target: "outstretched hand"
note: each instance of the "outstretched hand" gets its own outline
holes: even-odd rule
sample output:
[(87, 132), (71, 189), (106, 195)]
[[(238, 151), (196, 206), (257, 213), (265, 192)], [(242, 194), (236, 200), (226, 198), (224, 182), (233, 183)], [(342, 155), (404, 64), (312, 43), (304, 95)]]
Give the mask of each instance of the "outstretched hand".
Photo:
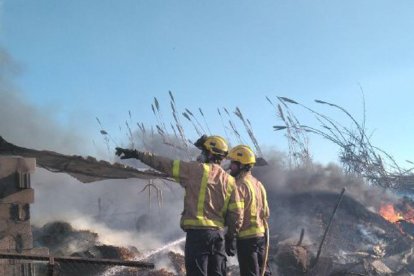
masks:
[(117, 147), (115, 148), (116, 152), (114, 153), (122, 159), (138, 158), (138, 152), (136, 150), (128, 149)]

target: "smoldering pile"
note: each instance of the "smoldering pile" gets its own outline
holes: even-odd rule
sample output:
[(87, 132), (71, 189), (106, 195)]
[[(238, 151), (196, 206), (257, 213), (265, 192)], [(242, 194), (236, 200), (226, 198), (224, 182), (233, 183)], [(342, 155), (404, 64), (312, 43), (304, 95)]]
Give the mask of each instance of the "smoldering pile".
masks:
[[(271, 241), (271, 248), (269, 260), (274, 272), (280, 275), (332, 275), (355, 273), (369, 275), (373, 273), (402, 275), (414, 272), (411, 262), (413, 258), (411, 234), (403, 231), (395, 224), (384, 219), (378, 213), (382, 204), (396, 201), (398, 197), (368, 185), (356, 177), (345, 176), (340, 168), (334, 165), (325, 166), (314, 165), (304, 168), (286, 169), (281, 158), (268, 159), (269, 166), (255, 167), (254, 174), (266, 185), (271, 211), (270, 225)], [(96, 236), (91, 232), (76, 233), (69, 227), (62, 225), (58, 226), (59, 231), (49, 225), (43, 231), (55, 233), (46, 238), (37, 239), (38, 245), (49, 247), (52, 253), (87, 255), (98, 257), (107, 256), (101, 252), (103, 248), (96, 247)], [(346, 194), (334, 218), (332, 227), (326, 239), (320, 258), (314, 267), (315, 256), (341, 188), (347, 188)], [(182, 268), (178, 269), (169, 267), (157, 270), (160, 275), (179, 274)], [(302, 242), (298, 244), (299, 234), (302, 227), (306, 233)], [(160, 260), (167, 254), (168, 266), (172, 263), (167, 251), (158, 256)], [(80, 250), (69, 252), (70, 245), (75, 243)], [(181, 202), (181, 197), (170, 200), (167, 205)], [(57, 233), (64, 232), (63, 239), (56, 239)], [(134, 256), (139, 256), (139, 252), (129, 249)], [(406, 221), (405, 229), (413, 223)], [(146, 225), (139, 225), (141, 230)]]
[[(351, 274), (362, 275), (409, 275), (414, 272), (413, 235), (407, 226), (413, 224), (409, 221), (404, 221), (404, 229), (380, 215), (379, 211), (384, 202), (397, 202), (397, 197), (365, 184), (361, 179), (344, 175), (337, 166), (315, 166), (311, 168), (288, 170), (277, 162), (270, 162), (269, 166), (256, 168), (254, 174), (266, 185), (271, 212), (270, 223), (270, 242), (269, 263), (275, 275), (347, 275)], [(35, 230), (35, 241), (38, 246), (46, 246), (55, 254), (100, 258), (135, 259), (143, 258), (145, 254), (135, 247), (122, 248), (99, 244), (96, 233), (88, 231), (76, 231), (65, 223), (54, 223)], [(147, 275), (185, 275), (183, 251), (172, 251), (167, 248), (147, 257), (146, 260), (158, 263), (156, 270), (141, 272)], [(322, 245), (323, 236), (338, 200), (341, 188), (347, 189), (333, 218), (331, 227)], [(107, 275), (128, 275), (128, 268)], [(238, 268), (233, 266), (229, 268), (230, 275), (238, 275)], [(73, 244), (77, 244), (75, 252), (68, 249), (74, 248)], [(321, 247), (320, 256), (317, 260), (317, 252)], [(413, 202), (406, 200), (405, 207)], [(303, 238), (299, 237), (303, 228), (304, 234)]]
[(72, 262), (65, 262), (59, 263), (59, 275), (65, 275), (69, 276), (76, 275), (138, 275), (136, 274), (158, 276), (167, 275), (185, 275), (184, 258), (182, 254), (171, 251), (167, 248), (158, 254), (152, 254), (148, 256), (133, 246), (123, 247), (104, 244), (99, 243), (98, 234), (88, 230), (76, 230), (69, 223), (61, 221), (56, 221), (48, 223), (41, 227), (37, 227), (33, 226), (33, 235), (35, 247), (45, 247), (49, 249), (51, 256), (60, 257), (74, 257), (83, 258), (110, 259), (128, 261), (141, 261), (152, 262), (161, 259), (165, 259), (163, 265), (157, 265), (155, 270), (142, 269), (138, 268), (130, 268), (88, 264)]
[[(414, 259), (413, 250), (413, 238), (414, 232), (402, 231), (400, 226), (385, 219), (379, 213), (380, 207), (386, 202), (397, 202), (398, 197), (366, 184), (359, 178), (344, 175), (339, 168), (333, 165), (325, 167), (317, 166), (292, 170), (284, 170), (277, 162), (269, 167), (256, 168), (255, 174), (266, 184), (271, 211), (270, 226), (270, 245), (269, 262), (276, 275), (407, 275), (414, 272), (414, 266), (410, 261)], [(339, 198), (339, 193), (343, 187), (347, 190), (332, 220), (332, 225), (323, 241), (323, 236)], [(304, 232), (304, 237), (300, 237), (302, 228)], [(321, 254), (317, 257), (318, 248)]]
[[(88, 230), (76, 230), (69, 223), (61, 221), (57, 221), (48, 223), (41, 227), (33, 227), (34, 242), (36, 247), (47, 247), (50, 251), (50, 255), (57, 257), (72, 257), (123, 260), (126, 261), (143, 261), (151, 263), (155, 263), (155, 269), (151, 270), (118, 266), (106, 266), (72, 262), (62, 262), (57, 269), (59, 275), (65, 276), (86, 275), (96, 276), (100, 275), (113, 276), (127, 276), (131, 275), (158, 276), (172, 276), (176, 275), (185, 276), (184, 256), (181, 250), (172, 250), (175, 245), (183, 245), (183, 238), (162, 247), (160, 249), (149, 252), (140, 251), (135, 247), (131, 246), (127, 247), (122, 247), (110, 245), (100, 244), (98, 234)], [(238, 267), (233, 265), (228, 267), (229, 275), (238, 275)]]
[[(397, 225), (387, 221), (377, 214), (369, 210), (350, 196), (344, 196), (335, 216), (330, 230), (323, 246), (322, 256), (329, 262), (328, 274), (318, 274), (322, 275), (329, 275), (339, 269), (347, 268), (346, 272), (359, 273), (367, 273), (363, 267), (356, 267), (362, 263), (376, 260), (388, 264), (390, 270), (395, 272), (410, 268), (404, 266), (403, 260), (407, 254), (411, 254), (410, 250), (414, 244), (410, 236), (401, 232)], [(292, 275), (292, 271), (299, 271), (308, 272), (313, 264), (315, 256), (318, 250), (323, 234), (338, 198), (337, 194), (322, 192), (315, 192), (311, 193), (289, 194), (281, 194), (274, 198), (276, 203), (272, 207), (271, 233), (274, 233), (271, 245), (270, 261), (275, 263), (282, 270), (280, 275)], [(304, 256), (298, 258), (306, 258), (297, 264), (293, 270), (285, 269), (293, 263), (287, 264), (283, 258), (283, 252), (289, 244), (293, 250), (303, 249)], [(299, 244), (300, 228), (305, 229), (305, 239)], [(289, 210), (288, 215), (285, 210)]]

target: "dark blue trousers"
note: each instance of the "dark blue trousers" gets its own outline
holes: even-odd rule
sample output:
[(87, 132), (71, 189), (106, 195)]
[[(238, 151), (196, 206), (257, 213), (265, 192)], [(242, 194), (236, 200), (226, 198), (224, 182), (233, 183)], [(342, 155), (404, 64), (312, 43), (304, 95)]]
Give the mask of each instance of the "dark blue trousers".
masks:
[[(237, 254), (240, 270), (240, 276), (261, 276), (261, 271), (262, 265), (264, 261), (266, 245), (265, 237), (254, 237), (256, 238), (238, 239), (237, 242)], [(265, 275), (271, 275), (270, 269), (266, 265), (266, 270)]]
[(224, 234), (222, 230), (205, 229), (189, 229), (187, 231), (185, 249), (185, 261), (186, 271), (188, 276), (226, 276), (226, 260), (224, 238)]

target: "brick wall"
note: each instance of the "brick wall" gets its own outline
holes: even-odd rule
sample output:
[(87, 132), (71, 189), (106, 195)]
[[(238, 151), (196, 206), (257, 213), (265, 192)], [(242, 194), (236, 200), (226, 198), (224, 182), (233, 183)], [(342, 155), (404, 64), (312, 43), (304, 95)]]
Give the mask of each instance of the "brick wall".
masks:
[[(37, 254), (48, 254), (47, 249), (37, 249), (33, 248), (33, 240), (30, 219), (30, 204), (34, 203), (34, 192), (30, 185), (30, 174), (35, 171), (36, 161), (34, 158), (24, 158), (16, 156), (0, 156), (0, 251), (8, 253)], [(12, 275), (17, 276), (31, 276), (35, 274), (30, 264), (17, 260), (12, 260), (0, 259), (0, 276), (8, 276)]]

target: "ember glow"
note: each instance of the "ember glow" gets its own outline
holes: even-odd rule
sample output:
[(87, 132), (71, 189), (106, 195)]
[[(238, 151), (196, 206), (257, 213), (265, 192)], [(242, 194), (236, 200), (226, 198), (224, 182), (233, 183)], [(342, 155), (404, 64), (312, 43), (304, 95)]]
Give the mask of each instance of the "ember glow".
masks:
[(380, 215), (385, 219), (393, 223), (395, 223), (401, 220), (404, 220), (404, 218), (401, 213), (396, 212), (393, 205), (391, 204), (382, 205), (379, 211)]
[(405, 205), (404, 203), (402, 210), (405, 210), (401, 213), (403, 213), (404, 220), (410, 223), (414, 224), (414, 207), (413, 209), (412, 204), (406, 203)]

